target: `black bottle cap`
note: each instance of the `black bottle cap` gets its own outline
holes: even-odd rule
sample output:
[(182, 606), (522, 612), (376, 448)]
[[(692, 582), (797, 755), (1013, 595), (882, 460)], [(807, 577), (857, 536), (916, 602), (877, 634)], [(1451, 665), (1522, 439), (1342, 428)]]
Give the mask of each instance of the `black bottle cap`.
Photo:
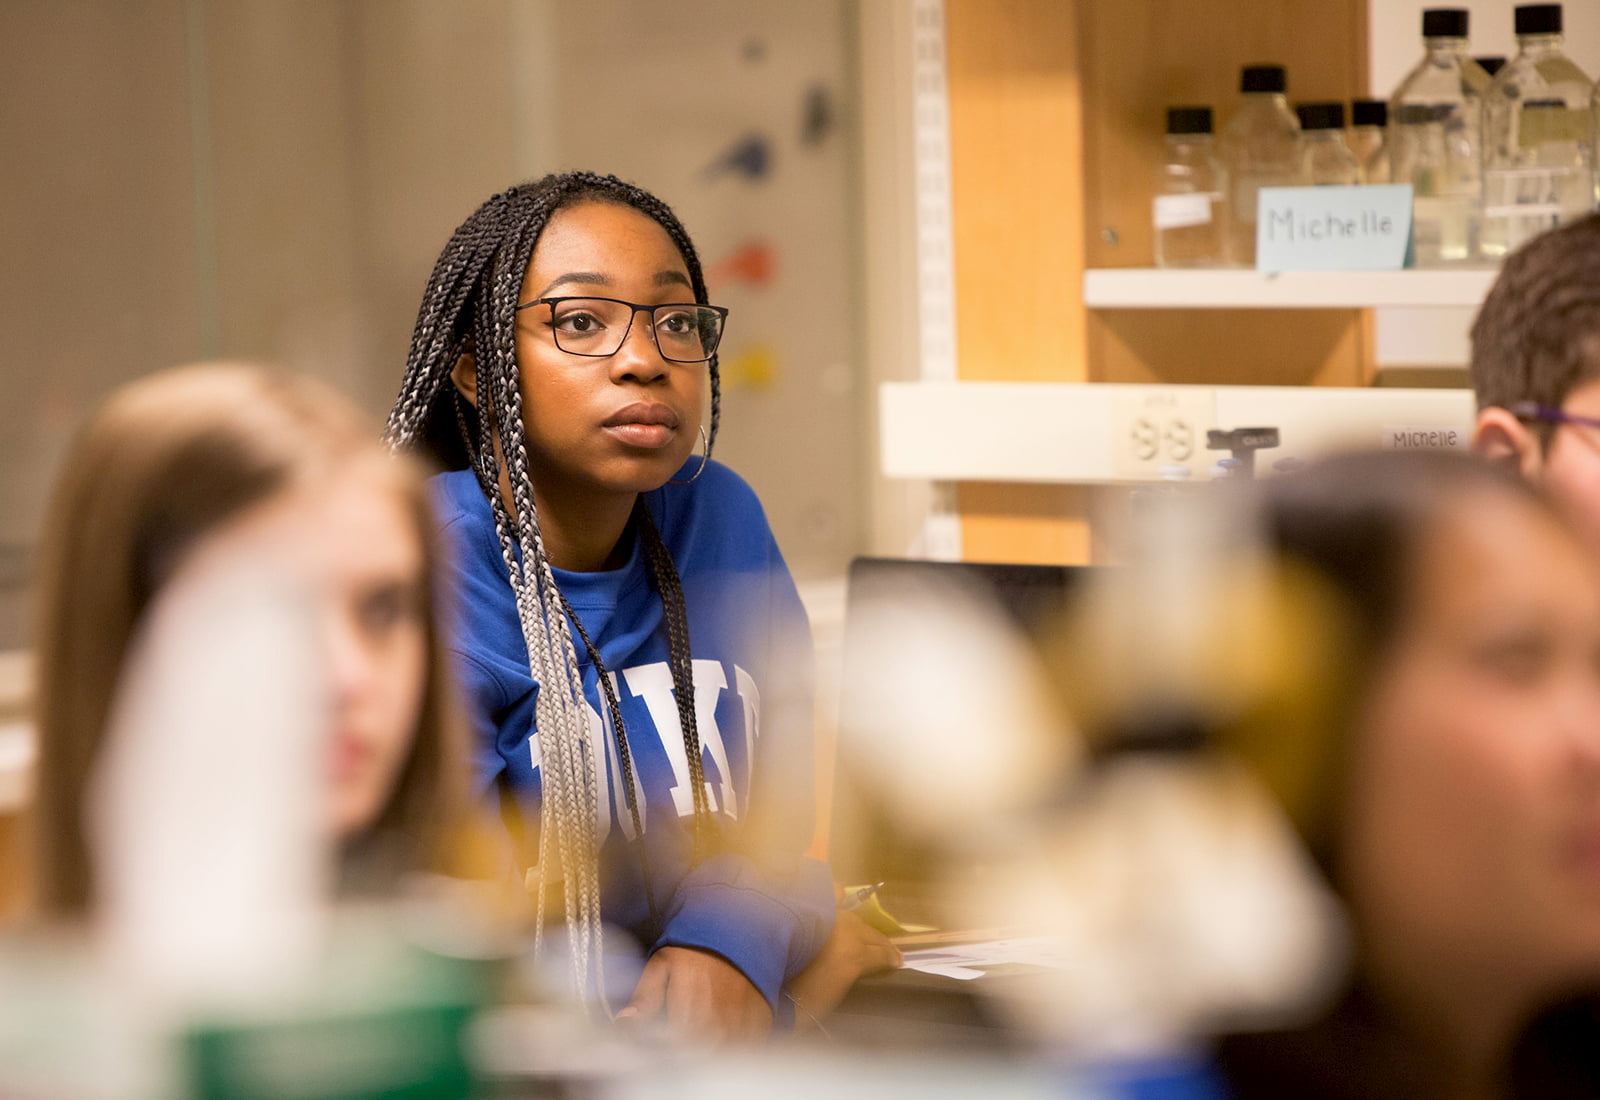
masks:
[(1357, 126), (1369, 126), (1384, 127), (1387, 122), (1387, 105), (1385, 100), (1360, 99), (1352, 101), (1352, 125)]
[(1287, 85), (1286, 69), (1280, 65), (1249, 65), (1242, 68), (1240, 89), (1242, 93), (1285, 93)]
[(1335, 101), (1333, 102), (1318, 102), (1299, 104), (1295, 108), (1302, 130), (1308, 131), (1329, 130), (1343, 130), (1345, 115), (1344, 103)]
[(1169, 135), (1194, 134), (1211, 134), (1213, 130), (1212, 109), (1205, 106), (1168, 107), (1166, 131)]
[(1468, 37), (1469, 17), (1469, 10), (1460, 8), (1433, 8), (1422, 11), (1422, 35), (1426, 38), (1446, 37), (1453, 38), (1464, 38)]
[(1560, 4), (1533, 4), (1517, 6), (1514, 11), (1514, 27), (1516, 35), (1557, 34), (1562, 33), (1562, 8)]
[(1476, 57), (1473, 59), (1486, 73), (1492, 77), (1506, 64), (1506, 57), (1498, 55)]

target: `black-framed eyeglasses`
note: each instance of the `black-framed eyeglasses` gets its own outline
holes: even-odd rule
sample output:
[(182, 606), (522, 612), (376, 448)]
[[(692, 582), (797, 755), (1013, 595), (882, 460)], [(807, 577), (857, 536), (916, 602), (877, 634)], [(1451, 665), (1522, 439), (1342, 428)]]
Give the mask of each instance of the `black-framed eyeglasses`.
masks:
[(1569, 413), (1559, 408), (1544, 405), (1531, 401), (1521, 401), (1513, 404), (1510, 408), (1511, 413), (1520, 420), (1535, 421), (1552, 424), (1577, 426), (1600, 429), (1600, 418), (1590, 417)]
[(541, 298), (516, 306), (518, 311), (538, 306), (548, 306), (551, 314), (550, 326), (557, 348), (571, 354), (603, 358), (617, 353), (626, 339), (636, 313), (650, 314), (650, 334), (663, 358), (673, 362), (691, 363), (709, 360), (717, 351), (728, 311), (725, 307), (688, 303), (640, 304), (611, 298), (561, 296)]

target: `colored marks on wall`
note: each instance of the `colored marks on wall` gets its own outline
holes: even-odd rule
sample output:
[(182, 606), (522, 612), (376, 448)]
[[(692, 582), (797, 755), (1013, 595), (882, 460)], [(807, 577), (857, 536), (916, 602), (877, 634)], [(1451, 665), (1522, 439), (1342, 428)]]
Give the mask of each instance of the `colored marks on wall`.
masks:
[(769, 240), (751, 237), (706, 269), (706, 279), (714, 289), (740, 283), (764, 289), (772, 282), (776, 266), (776, 252)]
[(765, 181), (772, 170), (773, 155), (770, 142), (763, 135), (751, 134), (737, 139), (706, 167), (703, 174), (707, 180), (714, 180), (722, 176), (731, 174), (753, 182)]
[(800, 142), (804, 147), (817, 148), (826, 143), (836, 127), (836, 112), (831, 93), (826, 85), (818, 83), (808, 88), (803, 98)]
[(769, 388), (777, 381), (779, 357), (774, 346), (768, 343), (759, 343), (747, 347), (732, 358), (719, 360), (719, 368), (724, 386), (737, 387), (760, 390)]

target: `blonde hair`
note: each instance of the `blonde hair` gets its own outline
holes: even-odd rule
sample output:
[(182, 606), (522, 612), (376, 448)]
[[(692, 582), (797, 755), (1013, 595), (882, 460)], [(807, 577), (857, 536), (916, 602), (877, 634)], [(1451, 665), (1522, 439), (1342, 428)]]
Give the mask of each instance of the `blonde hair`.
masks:
[[(194, 541), (247, 508), (293, 486), (315, 481), (349, 462), (381, 451), (376, 432), (346, 399), (322, 383), (238, 364), (203, 364), (163, 371), (120, 388), (104, 403), (78, 437), (57, 485), (41, 546), (37, 628), (39, 754), (34, 813), (37, 906), (44, 916), (80, 915), (92, 907), (94, 875), (81, 826), (85, 781), (100, 745), (129, 641), (149, 603)], [(436, 574), (433, 529), (420, 476), (410, 464), (395, 460), (388, 463), (422, 545), (426, 571), (428, 664), (413, 748), (372, 831), (403, 835), (421, 863), (435, 863), (460, 804), (462, 753), (449, 696), (432, 579)]]

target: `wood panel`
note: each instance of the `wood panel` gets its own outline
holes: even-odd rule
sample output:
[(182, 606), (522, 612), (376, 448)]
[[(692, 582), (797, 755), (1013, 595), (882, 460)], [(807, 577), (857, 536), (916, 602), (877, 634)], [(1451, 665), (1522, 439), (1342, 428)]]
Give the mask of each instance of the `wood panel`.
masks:
[(31, 896), (32, 861), (31, 838), (27, 821), (23, 814), (14, 812), (0, 813), (0, 929), (17, 921), (24, 915)]
[(1090, 314), (1091, 381), (1185, 384), (1316, 385), (1361, 386), (1371, 381), (1362, 310), (1099, 310)]
[(1082, 107), (1079, 96), (1076, 17), (1072, 5), (1051, 0), (947, 0), (947, 28), (958, 364), (961, 379), (1086, 381), (1082, 281), (1084, 240)]
[[(1078, 75), (1077, 14), (1071, 4), (1052, 0), (946, 0), (958, 365), (962, 380), (1087, 381), (1086, 342), (1087, 315), (1081, 301), (1084, 244), (1083, 113)], [(1081, 492), (1060, 486), (962, 485), (959, 490), (964, 556), (972, 560), (1082, 562), (1088, 559), (1089, 531)]]
[(974, 482), (961, 484), (958, 495), (963, 527), (963, 557), (970, 561), (995, 561), (1034, 564), (1085, 564), (1096, 558), (1090, 521), (1093, 490), (1085, 486)]

